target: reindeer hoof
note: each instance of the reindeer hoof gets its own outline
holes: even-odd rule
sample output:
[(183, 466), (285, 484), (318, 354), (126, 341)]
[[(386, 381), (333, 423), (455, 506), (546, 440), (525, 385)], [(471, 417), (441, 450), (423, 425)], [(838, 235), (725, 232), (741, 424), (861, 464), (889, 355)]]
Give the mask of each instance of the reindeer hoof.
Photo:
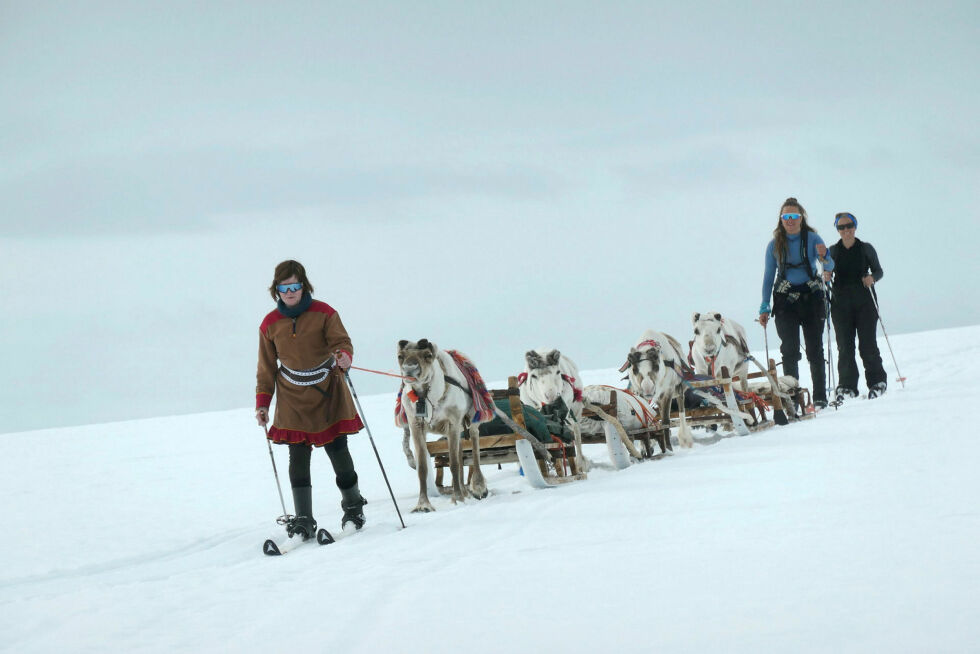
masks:
[(426, 504), (420, 503), (412, 510), (412, 513), (425, 513), (434, 512), (435, 508), (431, 504), (425, 503)]
[(489, 494), (488, 490), (485, 486), (481, 486), (483, 487), (471, 488), (470, 491), (471, 494), (475, 499), (480, 500), (485, 499)]

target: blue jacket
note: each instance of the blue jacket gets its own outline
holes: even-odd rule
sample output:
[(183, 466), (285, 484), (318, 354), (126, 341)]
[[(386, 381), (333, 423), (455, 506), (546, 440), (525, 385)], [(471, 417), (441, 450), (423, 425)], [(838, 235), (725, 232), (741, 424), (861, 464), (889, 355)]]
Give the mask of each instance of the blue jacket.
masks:
[[(803, 262), (801, 254), (801, 234), (787, 235), (785, 277), (789, 283), (795, 286), (807, 283), (811, 278), (810, 274), (801, 267), (792, 267), (793, 265), (800, 266)], [(774, 251), (774, 240), (770, 240), (766, 248), (765, 255), (765, 269), (762, 290), (762, 303), (759, 313), (770, 313), (770, 306), (769, 302), (772, 295), (776, 274), (779, 267)], [(822, 239), (816, 232), (809, 232), (807, 236), (807, 256), (814, 276), (817, 270), (816, 265), (819, 258), (816, 251), (816, 245), (825, 245)], [(834, 267), (834, 262), (828, 250), (824, 265), (825, 271), (832, 271)]]

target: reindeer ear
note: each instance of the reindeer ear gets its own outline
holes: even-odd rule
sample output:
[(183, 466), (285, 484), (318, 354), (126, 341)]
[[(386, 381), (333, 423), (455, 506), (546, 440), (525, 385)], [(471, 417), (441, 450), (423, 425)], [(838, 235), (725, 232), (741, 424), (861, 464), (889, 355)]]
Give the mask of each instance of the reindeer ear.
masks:
[(398, 347), (399, 351), (404, 350), (410, 341), (402, 339), (398, 343)]
[(525, 356), (528, 367), (531, 369), (541, 368), (545, 366), (545, 363), (538, 352), (533, 350), (527, 352)]
[(634, 354), (639, 351), (634, 347), (630, 347), (630, 351), (624, 364), (620, 367), (619, 372), (623, 372), (629, 368), (631, 364), (631, 359)]
[(692, 324), (696, 324), (698, 321), (700, 317), (700, 313), (698, 312), (694, 312), (692, 316)]
[(547, 355), (546, 365), (557, 365), (560, 361), (561, 354), (559, 350), (555, 349)]
[(722, 321), (722, 314), (718, 313), (715, 313), (714, 315), (715, 319), (719, 321), (719, 322)]

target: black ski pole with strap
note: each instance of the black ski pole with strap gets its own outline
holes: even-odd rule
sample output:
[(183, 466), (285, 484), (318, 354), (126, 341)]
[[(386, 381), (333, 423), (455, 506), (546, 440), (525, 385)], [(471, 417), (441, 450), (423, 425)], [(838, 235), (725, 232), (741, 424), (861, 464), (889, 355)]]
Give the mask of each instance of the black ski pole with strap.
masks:
[(363, 422), (380, 468), (401, 524), (402, 528), (406, 526), (403, 520), (380, 456), (374, 440), (367, 422), (366, 416), (364, 412), (347, 370), (343, 370), (344, 377), (350, 391), (354, 399), (359, 413)]
[(888, 337), (886, 329), (880, 314), (879, 306), (877, 302), (876, 295), (872, 287), (867, 287), (872, 298), (878, 320), (881, 325), (883, 333), (896, 369), (896, 373), (898, 374), (898, 380), (904, 389), (905, 377), (901, 375), (897, 362)]

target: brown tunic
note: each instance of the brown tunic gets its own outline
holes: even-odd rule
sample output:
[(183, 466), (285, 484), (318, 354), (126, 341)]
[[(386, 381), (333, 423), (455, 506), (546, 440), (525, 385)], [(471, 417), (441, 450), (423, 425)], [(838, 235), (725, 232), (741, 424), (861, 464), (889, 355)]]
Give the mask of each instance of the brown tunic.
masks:
[(274, 418), (268, 437), (276, 443), (309, 443), (316, 446), (326, 445), (340, 435), (357, 433), (364, 427), (340, 370), (335, 368), (323, 382), (315, 386), (300, 386), (287, 381), (280, 372), (277, 361), (286, 367), (296, 371), (312, 369), (322, 364), (339, 349), (353, 355), (352, 344), (337, 312), (324, 302), (314, 300), (308, 309), (294, 319), (286, 316), (277, 309), (267, 314), (260, 327), (256, 396), (256, 407), (270, 407), (272, 396), (277, 397)]

